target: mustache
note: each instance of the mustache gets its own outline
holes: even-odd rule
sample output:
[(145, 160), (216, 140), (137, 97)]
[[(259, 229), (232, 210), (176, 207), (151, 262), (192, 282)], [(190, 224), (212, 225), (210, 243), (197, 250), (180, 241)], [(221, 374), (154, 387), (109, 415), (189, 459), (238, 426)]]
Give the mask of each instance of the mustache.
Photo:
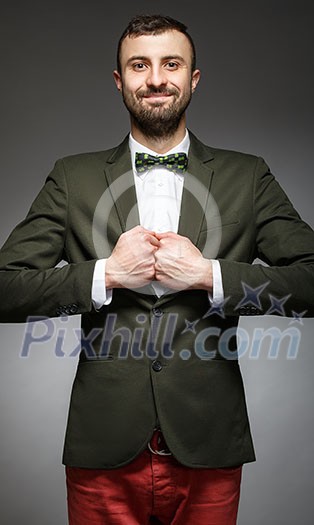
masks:
[(172, 88), (156, 88), (152, 87), (146, 90), (139, 91), (137, 95), (138, 97), (142, 97), (149, 96), (155, 94), (161, 94), (166, 96), (169, 95), (175, 95), (179, 92), (176, 89)]

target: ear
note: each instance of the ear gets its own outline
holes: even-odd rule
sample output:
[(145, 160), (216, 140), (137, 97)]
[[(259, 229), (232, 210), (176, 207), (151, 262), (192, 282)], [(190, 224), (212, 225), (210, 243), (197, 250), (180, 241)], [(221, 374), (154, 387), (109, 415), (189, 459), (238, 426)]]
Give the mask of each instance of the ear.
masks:
[(192, 88), (192, 92), (194, 92), (197, 86), (200, 79), (201, 73), (199, 69), (195, 69), (192, 74), (192, 82), (191, 80)]
[(122, 89), (122, 81), (120, 73), (116, 70), (114, 70), (113, 74), (115, 83), (117, 87), (117, 88), (120, 92)]

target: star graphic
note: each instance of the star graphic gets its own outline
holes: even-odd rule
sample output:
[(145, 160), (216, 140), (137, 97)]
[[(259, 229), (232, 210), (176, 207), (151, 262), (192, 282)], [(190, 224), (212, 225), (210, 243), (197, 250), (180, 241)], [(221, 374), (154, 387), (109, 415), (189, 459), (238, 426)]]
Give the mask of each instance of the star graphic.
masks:
[(212, 304), (210, 308), (207, 311), (202, 318), (203, 319), (204, 319), (213, 315), (218, 315), (224, 319), (225, 319), (224, 307), (227, 302), (230, 298), (230, 296), (229, 296), (221, 302), (217, 304)]
[(275, 314), (276, 313), (280, 315), (285, 316), (285, 311), (283, 306), (286, 302), (291, 296), (291, 294), (288, 295), (280, 299), (270, 294), (269, 293), (270, 302), (271, 300), (271, 305), (266, 314), (267, 315)]
[(292, 310), (292, 314), (293, 318), (290, 322), (289, 325), (293, 323), (297, 323), (301, 324), (302, 327), (303, 325), (303, 319), (302, 319), (307, 312), (307, 310), (304, 311), (300, 313), (298, 313)]
[(250, 305), (254, 306), (260, 310), (262, 310), (262, 308), (259, 296), (269, 284), (269, 281), (264, 284), (257, 287), (258, 288), (253, 288), (245, 283), (243, 281), (242, 283), (242, 287), (244, 292), (244, 296), (242, 300), (240, 301), (236, 307), (236, 309), (238, 309), (243, 306)]
[(195, 321), (191, 322), (186, 319), (185, 318), (185, 322), (186, 326), (185, 329), (180, 333), (183, 334), (187, 332), (191, 332), (195, 334), (196, 332), (196, 326), (199, 321), (199, 319), (198, 319)]

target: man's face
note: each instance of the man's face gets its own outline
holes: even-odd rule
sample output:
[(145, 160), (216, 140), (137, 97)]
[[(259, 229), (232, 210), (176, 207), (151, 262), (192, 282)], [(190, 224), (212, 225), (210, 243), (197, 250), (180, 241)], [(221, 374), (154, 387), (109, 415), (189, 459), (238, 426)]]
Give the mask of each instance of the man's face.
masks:
[(169, 135), (175, 131), (191, 99), (192, 93), (196, 87), (200, 74), (198, 70), (191, 72), (192, 52), (190, 43), (186, 36), (178, 31), (173, 30), (157, 35), (145, 35), (133, 38), (127, 36), (122, 43), (120, 56), (121, 66), (121, 74), (115, 71), (114, 76), (117, 87), (122, 92), (125, 105), (130, 113), (133, 123), (149, 136), (154, 137), (163, 137)]

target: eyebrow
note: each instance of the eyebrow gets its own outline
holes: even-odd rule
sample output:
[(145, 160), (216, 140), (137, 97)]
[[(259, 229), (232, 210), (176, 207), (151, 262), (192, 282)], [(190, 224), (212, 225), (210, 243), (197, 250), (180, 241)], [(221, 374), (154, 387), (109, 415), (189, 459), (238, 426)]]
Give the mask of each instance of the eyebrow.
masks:
[[(180, 55), (168, 55), (166, 56), (161, 57), (161, 58), (162, 61), (167, 60), (179, 60), (185, 63), (185, 59)], [(149, 60), (149, 57), (142, 55), (133, 55), (127, 60), (127, 64), (128, 64), (136, 60)]]

